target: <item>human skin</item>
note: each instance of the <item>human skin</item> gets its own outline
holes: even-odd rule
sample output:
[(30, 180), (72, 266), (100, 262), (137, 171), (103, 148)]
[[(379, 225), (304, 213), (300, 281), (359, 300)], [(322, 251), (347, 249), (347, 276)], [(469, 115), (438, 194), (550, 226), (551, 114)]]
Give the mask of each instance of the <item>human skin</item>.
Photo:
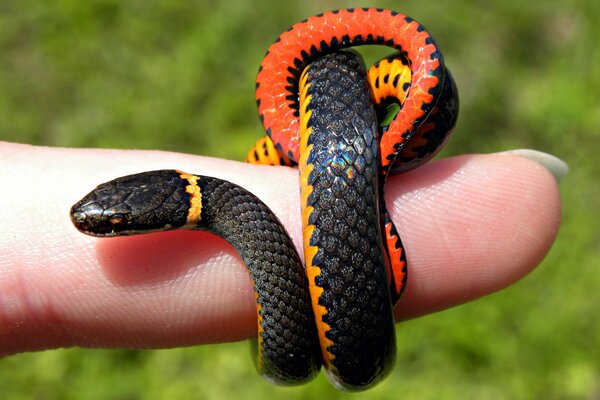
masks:
[[(49, 148), (0, 142), (0, 210), (0, 330), (0, 354), (5, 355), (28, 351), (70, 346), (147, 348), (168, 347), (239, 340), (256, 335), (256, 309), (254, 291), (242, 260), (225, 240), (207, 232), (175, 231), (128, 237), (93, 238), (76, 231), (69, 218), (69, 207), (99, 184), (126, 174), (158, 169), (174, 169), (222, 178), (243, 186), (263, 200), (281, 220), (301, 252), (300, 206), (297, 170), (284, 167), (253, 166), (232, 161), (169, 152)], [(435, 161), (406, 174), (390, 177), (386, 185), (386, 200), (408, 254), (409, 278), (406, 292), (395, 309), (396, 320), (409, 319), (461, 304), (501, 289), (519, 280), (540, 263), (552, 244), (560, 224), (560, 199), (555, 177), (540, 164), (523, 157), (505, 154), (459, 156)]]

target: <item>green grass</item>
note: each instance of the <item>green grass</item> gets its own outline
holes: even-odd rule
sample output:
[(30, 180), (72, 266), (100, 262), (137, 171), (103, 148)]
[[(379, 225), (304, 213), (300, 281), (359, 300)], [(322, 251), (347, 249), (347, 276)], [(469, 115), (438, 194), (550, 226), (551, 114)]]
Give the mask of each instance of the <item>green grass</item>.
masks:
[[(599, 157), (600, 143), (600, 4), (597, 0), (526, 2), (515, 0), (479, 1), (376, 1), (368, 4), (397, 9), (423, 22), (438, 39), (461, 92), (461, 115), (455, 135), (441, 156), (529, 147), (553, 153), (567, 161), (572, 169), (561, 185), (564, 203), (563, 224), (555, 245), (539, 269), (513, 287), (471, 304), (398, 325), (398, 365), (389, 379), (360, 398), (477, 399), (587, 399), (600, 397), (600, 223)], [(260, 59), (273, 39), (293, 22), (325, 9), (312, 3), (232, 0), (184, 2), (154, 1), (73, 1), (1, 0), (0, 7), (0, 140), (58, 146), (162, 149), (239, 159), (261, 133), (254, 102), (254, 79)], [(211, 399), (268, 397), (298, 399), (351, 397), (334, 390), (323, 377), (301, 388), (273, 388), (256, 375), (245, 342), (192, 348), (154, 351), (68, 349), (20, 355), (0, 360), (0, 399)], [(331, 0), (323, 7), (334, 8), (366, 4)]]

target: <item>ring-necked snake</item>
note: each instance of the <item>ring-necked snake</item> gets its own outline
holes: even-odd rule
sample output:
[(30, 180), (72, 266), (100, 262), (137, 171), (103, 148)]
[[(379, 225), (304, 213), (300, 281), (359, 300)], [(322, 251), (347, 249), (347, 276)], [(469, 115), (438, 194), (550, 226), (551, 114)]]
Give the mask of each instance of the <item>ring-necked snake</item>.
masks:
[[(71, 218), (78, 230), (94, 236), (114, 236), (183, 228), (208, 230), (228, 240), (245, 261), (256, 293), (258, 321), (257, 367), (267, 379), (281, 385), (307, 382), (323, 364), (334, 385), (347, 390), (366, 389), (382, 379), (390, 370), (395, 357), (395, 335), (392, 308), (406, 284), (406, 257), (398, 235), (385, 206), (382, 187), (391, 171), (405, 171), (423, 164), (438, 152), (454, 127), (458, 110), (458, 93), (437, 46), (423, 26), (405, 15), (382, 9), (349, 9), (329, 12), (308, 18), (281, 35), (268, 51), (259, 69), (256, 92), (259, 114), (268, 137), (260, 140), (247, 157), (248, 162), (299, 166), (306, 271), (286, 230), (264, 203), (243, 188), (220, 179), (172, 170), (151, 171), (124, 177), (100, 185), (71, 208)], [(383, 44), (400, 51), (378, 62), (367, 72), (356, 53), (336, 50), (362, 44)]]

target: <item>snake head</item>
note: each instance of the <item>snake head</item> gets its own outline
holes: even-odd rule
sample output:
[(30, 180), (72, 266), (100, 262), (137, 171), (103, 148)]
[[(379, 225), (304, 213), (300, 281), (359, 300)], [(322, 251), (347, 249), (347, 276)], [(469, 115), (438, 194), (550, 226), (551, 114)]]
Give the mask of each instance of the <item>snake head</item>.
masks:
[(77, 229), (86, 234), (94, 236), (115, 236), (136, 234), (167, 230), (185, 226), (187, 219), (191, 194), (185, 189), (191, 184), (180, 172), (172, 170), (160, 170), (121, 177), (106, 183), (101, 184), (73, 206), (70, 211), (71, 220)]

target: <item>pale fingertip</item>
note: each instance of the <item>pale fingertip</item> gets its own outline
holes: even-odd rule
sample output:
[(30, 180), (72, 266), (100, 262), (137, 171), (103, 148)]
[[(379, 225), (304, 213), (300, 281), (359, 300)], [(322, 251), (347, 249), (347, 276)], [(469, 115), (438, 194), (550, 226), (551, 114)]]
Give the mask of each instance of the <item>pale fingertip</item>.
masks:
[(563, 177), (568, 173), (569, 169), (568, 164), (561, 159), (551, 154), (531, 149), (515, 149), (494, 154), (502, 154), (519, 156), (535, 162), (548, 170), (554, 177), (557, 183), (560, 183)]

